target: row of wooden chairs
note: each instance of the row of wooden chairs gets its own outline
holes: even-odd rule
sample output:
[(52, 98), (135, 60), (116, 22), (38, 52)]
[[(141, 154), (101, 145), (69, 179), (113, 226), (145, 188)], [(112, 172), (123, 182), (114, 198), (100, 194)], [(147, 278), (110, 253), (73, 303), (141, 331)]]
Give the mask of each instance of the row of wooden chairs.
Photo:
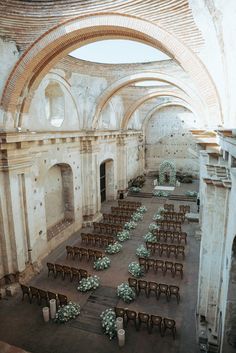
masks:
[(64, 280), (67, 275), (70, 279), (72, 283), (73, 279), (79, 281), (83, 278), (88, 278), (89, 276), (88, 271), (83, 269), (79, 269), (74, 267), (66, 266), (68, 265), (63, 265), (55, 263), (55, 264), (47, 262), (48, 274), (48, 278), (51, 272), (54, 276), (54, 278), (57, 278), (57, 275), (61, 275), (63, 280)]
[(114, 224), (99, 222), (94, 222), (93, 224), (94, 232), (96, 233), (100, 233), (112, 235), (116, 235), (119, 232), (123, 230), (123, 229), (122, 225), (118, 224)]
[(161, 229), (158, 229), (153, 231), (153, 234), (156, 235), (157, 239), (157, 241), (164, 240), (162, 241), (166, 242), (169, 240), (170, 240), (172, 244), (175, 241), (180, 244), (183, 240), (186, 245), (187, 243), (187, 233), (185, 232), (174, 231)]
[(157, 252), (159, 256), (162, 256), (164, 254), (169, 258), (171, 255), (172, 253), (175, 257), (177, 259), (180, 254), (184, 260), (185, 256), (185, 248), (183, 245), (179, 245), (171, 244), (171, 245), (164, 243), (155, 243), (146, 241), (146, 248), (152, 252), (150, 253), (154, 253)]
[(84, 256), (87, 260), (88, 261), (91, 259), (97, 260), (97, 259), (102, 257), (105, 255), (100, 251), (95, 249), (79, 247), (73, 246), (75, 247), (70, 246), (66, 246), (67, 258), (70, 257), (74, 260), (75, 258), (79, 258), (77, 259), (82, 260)]
[(179, 263), (174, 263), (171, 261), (165, 261), (158, 259), (147, 258), (139, 257), (139, 265), (147, 272), (152, 268), (156, 273), (159, 269), (161, 270), (163, 275), (165, 276), (168, 271), (172, 274), (172, 277), (174, 277), (179, 273), (181, 277), (182, 280), (183, 276), (183, 264)]
[(131, 217), (132, 215), (136, 210), (136, 208), (130, 209), (122, 207), (111, 207), (111, 213), (114, 214), (120, 215), (123, 216), (127, 216)]
[(130, 221), (130, 216), (124, 216), (113, 214), (108, 214), (104, 213), (103, 215), (103, 219), (104, 223), (122, 224), (126, 223), (126, 222)]
[(142, 324), (145, 324), (147, 328), (149, 333), (153, 333), (152, 332), (154, 326), (158, 327), (160, 333), (162, 337), (165, 336), (167, 330), (171, 331), (173, 338), (174, 339), (175, 339), (176, 333), (176, 324), (175, 320), (155, 315), (147, 314), (148, 313), (139, 312), (137, 313), (136, 311), (118, 307), (114, 308), (116, 316), (117, 317), (122, 317), (124, 321), (124, 324), (127, 328), (127, 326), (130, 321), (133, 322), (135, 327), (137, 331), (139, 330)]
[(181, 232), (182, 230), (181, 225), (182, 227), (182, 222), (178, 221), (173, 221), (175, 220), (170, 221), (166, 220), (159, 220), (155, 222), (163, 229), (167, 228), (166, 229), (168, 230), (179, 231)]
[(163, 293), (166, 297), (167, 302), (168, 301), (170, 300), (172, 295), (176, 297), (177, 301), (178, 305), (179, 304), (180, 298), (179, 287), (174, 285), (170, 285), (162, 283), (152, 282), (154, 281), (139, 280), (132, 278), (128, 278), (128, 282), (129, 286), (130, 287), (134, 289), (136, 294), (139, 295), (142, 289), (143, 290), (145, 291), (146, 297), (149, 297), (151, 292), (154, 292), (155, 295), (158, 300)]
[(126, 206), (132, 208), (136, 207), (137, 208), (141, 206), (142, 204), (141, 202), (129, 201), (118, 200), (118, 206)]
[(165, 210), (170, 211), (174, 211), (174, 204), (164, 204), (163, 207)]
[(82, 243), (87, 244), (85, 245), (90, 245), (102, 247), (105, 247), (116, 242), (116, 240), (113, 236), (101, 234), (91, 233), (81, 233), (81, 239)]
[[(190, 212), (190, 206), (188, 205), (179, 205), (179, 212), (183, 212), (185, 214)], [(174, 213), (174, 204), (164, 204), (164, 209), (168, 211), (173, 211)]]
[(168, 212), (164, 212), (162, 215), (164, 219), (165, 220), (169, 220), (169, 221), (173, 220), (175, 221), (179, 221), (183, 223), (184, 223), (185, 219), (185, 214), (183, 213), (171, 211), (166, 211)]
[(41, 305), (43, 300), (48, 306), (50, 299), (55, 299), (58, 305), (65, 305), (69, 302), (67, 296), (58, 293), (57, 295), (56, 293), (49, 291), (43, 290), (33, 286), (29, 286), (22, 284), (21, 283), (22, 296), (22, 300), (23, 302), (24, 298), (26, 294), (31, 304), (34, 297), (36, 298), (39, 305)]

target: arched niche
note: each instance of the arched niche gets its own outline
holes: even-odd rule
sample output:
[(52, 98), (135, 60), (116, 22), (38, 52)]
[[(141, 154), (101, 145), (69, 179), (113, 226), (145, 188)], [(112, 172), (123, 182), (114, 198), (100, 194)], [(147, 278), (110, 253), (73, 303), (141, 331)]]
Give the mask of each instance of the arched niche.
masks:
[(51, 81), (47, 86), (45, 90), (46, 108), (45, 106), (46, 113), (46, 117), (49, 121), (52, 126), (59, 127), (61, 126), (64, 120), (65, 116), (65, 99), (64, 94), (59, 84), (59, 83)]
[(110, 200), (114, 200), (115, 196), (114, 174), (114, 161), (111, 159), (107, 159), (100, 164), (100, 188), (101, 202)]
[(45, 176), (44, 187), (45, 204), (46, 224), (48, 237), (48, 241), (49, 240), (56, 235), (68, 225), (72, 223), (74, 219), (74, 208), (73, 185), (73, 176), (71, 167), (67, 164), (56, 164), (50, 168)]

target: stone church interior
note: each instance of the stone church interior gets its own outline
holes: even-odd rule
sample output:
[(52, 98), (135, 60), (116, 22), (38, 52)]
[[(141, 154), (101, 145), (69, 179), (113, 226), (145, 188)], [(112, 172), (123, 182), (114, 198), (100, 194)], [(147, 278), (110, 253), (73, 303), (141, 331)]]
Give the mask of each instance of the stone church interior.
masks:
[[(207, 352), (232, 353), (236, 351), (236, 153), (236, 41), (236, 0), (53, 0), (0, 0), (0, 9), (0, 303), (0, 352), (63, 353), (92, 353), (135, 352), (188, 353)], [(79, 52), (96, 45), (92, 57), (83, 59)], [(123, 61), (108, 62), (114, 50), (112, 44), (117, 48)], [(145, 59), (128, 60), (129, 51), (135, 53), (135, 46)], [(156, 59), (151, 59), (145, 53), (145, 46), (157, 54)], [(104, 54), (105, 60), (99, 60), (97, 54)]]

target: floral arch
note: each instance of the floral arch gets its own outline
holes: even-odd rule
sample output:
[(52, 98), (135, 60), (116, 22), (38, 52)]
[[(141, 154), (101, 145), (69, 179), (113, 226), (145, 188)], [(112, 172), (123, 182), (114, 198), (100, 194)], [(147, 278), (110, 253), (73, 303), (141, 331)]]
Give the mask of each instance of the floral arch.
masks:
[[(170, 186), (171, 185), (175, 186), (176, 180), (176, 167), (174, 162), (172, 161), (165, 160), (160, 164), (159, 175), (159, 184), (162, 185), (166, 184), (167, 182)], [(167, 175), (169, 174), (168, 180), (166, 180), (166, 175)]]

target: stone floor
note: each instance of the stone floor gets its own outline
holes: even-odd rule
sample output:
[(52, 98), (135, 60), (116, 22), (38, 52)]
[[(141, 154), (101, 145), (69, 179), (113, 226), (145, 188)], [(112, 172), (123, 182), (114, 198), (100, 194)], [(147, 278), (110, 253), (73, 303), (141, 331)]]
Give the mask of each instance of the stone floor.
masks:
[[(157, 352), (164, 353), (194, 353), (199, 351), (196, 340), (195, 325), (195, 318), (198, 272), (199, 250), (200, 242), (193, 237), (199, 224), (194, 223), (184, 224), (183, 228), (188, 234), (188, 243), (186, 247), (186, 257), (184, 261), (184, 276), (182, 281), (179, 276), (172, 278), (169, 273), (164, 277), (160, 272), (156, 274), (150, 270), (145, 276), (145, 280), (152, 280), (160, 283), (175, 284), (180, 287), (181, 300), (179, 306), (173, 297), (169, 303), (163, 296), (157, 301), (153, 294), (147, 299), (143, 292), (132, 304), (125, 304), (116, 297), (115, 288), (121, 283), (128, 280), (129, 274), (127, 268), (130, 261), (137, 261), (135, 250), (137, 246), (144, 242), (142, 236), (147, 233), (153, 215), (166, 200), (152, 197), (141, 199), (143, 205), (147, 206), (148, 211), (136, 229), (132, 233), (132, 238), (123, 243), (123, 249), (119, 254), (111, 255), (111, 267), (105, 271), (95, 272), (101, 279), (101, 287), (92, 293), (83, 294), (77, 291), (77, 284), (66, 279), (47, 277), (46, 261), (71, 265), (88, 270), (90, 274), (95, 274), (91, 262), (66, 259), (65, 245), (80, 245), (80, 231), (72, 235), (68, 240), (53, 251), (43, 262), (43, 271), (32, 279), (30, 284), (38, 287), (67, 295), (71, 300), (81, 305), (81, 314), (77, 319), (66, 324), (44, 323), (42, 316), (42, 308), (35, 301), (30, 305), (27, 298), (22, 302), (20, 292), (13, 297), (7, 297), (0, 301), (0, 340), (4, 341), (33, 353), (110, 353), (122, 351), (128, 353), (146, 352), (151, 353)], [(159, 315), (175, 319), (177, 326), (177, 335), (174, 341), (169, 333), (164, 337), (160, 337), (158, 330), (154, 330), (152, 334), (148, 334), (144, 325), (138, 333), (130, 322), (126, 331), (126, 346), (120, 349), (116, 339), (110, 341), (108, 337), (103, 335), (100, 324), (99, 315), (105, 308), (115, 305), (148, 313)], [(175, 190), (175, 194), (184, 194), (186, 190), (197, 190), (198, 182), (191, 184), (183, 184)], [(116, 201), (104, 203), (102, 208), (104, 212), (109, 212), (111, 205), (117, 205)], [(144, 190), (150, 192), (152, 188), (152, 179), (147, 179)], [(192, 212), (196, 212), (196, 206), (195, 202), (189, 202)], [(179, 204), (186, 204), (186, 202), (174, 201), (176, 211)], [(91, 231), (91, 228), (84, 228), (82, 232)], [(134, 201), (139, 200), (135, 196)]]

